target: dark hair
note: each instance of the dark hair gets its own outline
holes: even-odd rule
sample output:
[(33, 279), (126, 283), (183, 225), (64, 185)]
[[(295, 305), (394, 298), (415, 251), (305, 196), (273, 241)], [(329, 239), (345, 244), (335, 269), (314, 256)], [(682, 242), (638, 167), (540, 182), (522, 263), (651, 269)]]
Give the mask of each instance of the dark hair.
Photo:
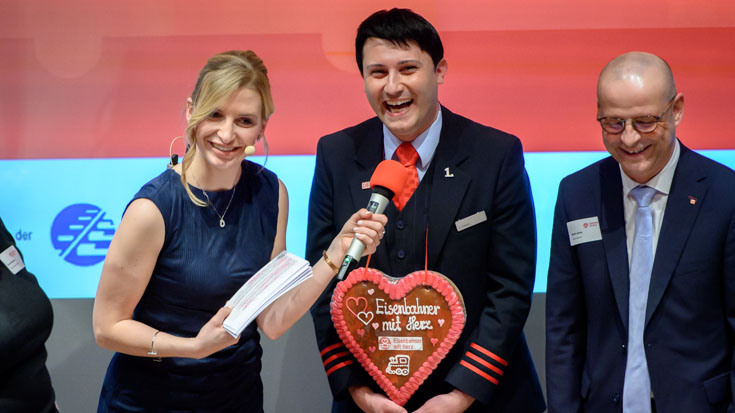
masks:
[(409, 42), (415, 42), (421, 50), (430, 54), (435, 68), (442, 59), (444, 51), (440, 37), (436, 30), (426, 19), (409, 9), (394, 8), (389, 10), (381, 10), (372, 14), (362, 22), (358, 28), (355, 43), (356, 61), (361, 74), (363, 74), (363, 46), (368, 38), (373, 37), (386, 40), (400, 46), (408, 46)]

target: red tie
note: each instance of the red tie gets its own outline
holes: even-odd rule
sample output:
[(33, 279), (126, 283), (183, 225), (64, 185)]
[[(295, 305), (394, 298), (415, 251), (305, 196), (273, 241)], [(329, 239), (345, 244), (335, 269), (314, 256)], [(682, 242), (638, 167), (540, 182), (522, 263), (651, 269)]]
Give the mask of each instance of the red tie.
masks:
[(396, 153), (399, 161), (408, 171), (408, 176), (402, 193), (394, 195), (394, 202), (399, 211), (401, 211), (413, 194), (419, 184), (418, 172), (416, 167), (416, 163), (419, 158), (419, 156), (412, 144), (408, 142), (404, 142), (397, 148)]

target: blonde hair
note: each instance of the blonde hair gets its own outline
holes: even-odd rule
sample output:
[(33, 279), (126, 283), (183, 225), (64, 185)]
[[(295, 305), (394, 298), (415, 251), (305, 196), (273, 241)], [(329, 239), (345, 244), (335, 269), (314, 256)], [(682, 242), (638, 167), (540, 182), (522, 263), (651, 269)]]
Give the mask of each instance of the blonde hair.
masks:
[(218, 54), (208, 59), (207, 63), (200, 72), (191, 97), (192, 101), (192, 110), (186, 130), (188, 148), (182, 162), (181, 181), (190, 199), (198, 206), (207, 206), (207, 203), (203, 201), (193, 194), (186, 178), (186, 171), (190, 166), (196, 152), (196, 134), (198, 126), (223, 104), (232, 93), (244, 87), (252, 89), (260, 95), (262, 106), (262, 119), (267, 120), (274, 111), (274, 106), (267, 74), (267, 70), (262, 60), (252, 51), (244, 51), (234, 50)]

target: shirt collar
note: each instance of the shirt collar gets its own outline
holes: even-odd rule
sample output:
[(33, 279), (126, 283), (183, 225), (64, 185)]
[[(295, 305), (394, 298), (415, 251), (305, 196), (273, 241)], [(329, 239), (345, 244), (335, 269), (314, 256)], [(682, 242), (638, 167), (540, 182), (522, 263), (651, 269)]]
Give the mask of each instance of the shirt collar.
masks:
[[(663, 169), (656, 175), (644, 184), (645, 185), (654, 188), (658, 192), (668, 195), (669, 194), (674, 174), (680, 155), (680, 145), (677, 138), (675, 141), (675, 147), (672, 155)], [(621, 174), (623, 186), (623, 192), (625, 196), (629, 196), (631, 190), (636, 187), (642, 185), (628, 177), (619, 165)]]
[[(440, 108), (434, 121), (429, 127), (411, 142), (419, 156), (419, 168), (426, 168), (430, 163), (433, 157), (439, 141), (442, 125), (442, 112)], [(383, 123), (383, 130), (385, 159), (394, 159), (394, 155), (397, 148), (403, 142), (392, 134), (388, 128)]]

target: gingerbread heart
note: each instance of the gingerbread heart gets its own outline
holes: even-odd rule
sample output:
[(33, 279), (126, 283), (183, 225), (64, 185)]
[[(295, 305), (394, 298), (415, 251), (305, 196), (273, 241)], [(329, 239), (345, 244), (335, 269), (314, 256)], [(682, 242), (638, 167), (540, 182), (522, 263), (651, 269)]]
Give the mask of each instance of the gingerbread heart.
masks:
[(438, 273), (430, 271), (416, 271), (400, 279), (389, 277), (377, 270), (369, 268), (357, 268), (345, 280), (337, 284), (332, 297), (331, 308), (332, 320), (341, 339), (363, 367), (394, 402), (403, 406), (418, 388), (434, 370), (459, 338), (465, 323), (465, 312), (461, 296), (449, 279)]

